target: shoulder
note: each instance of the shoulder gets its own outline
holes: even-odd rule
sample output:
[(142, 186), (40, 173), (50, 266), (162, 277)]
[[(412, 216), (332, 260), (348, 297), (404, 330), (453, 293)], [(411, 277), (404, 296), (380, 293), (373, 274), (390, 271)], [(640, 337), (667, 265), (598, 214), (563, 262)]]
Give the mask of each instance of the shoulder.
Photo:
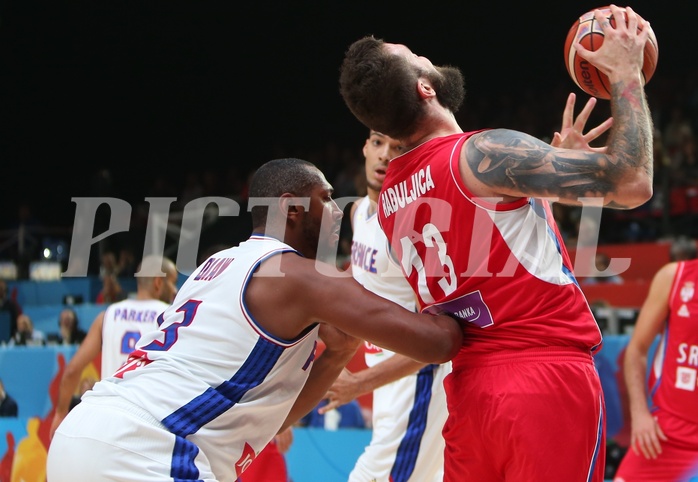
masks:
[(658, 271), (655, 275), (654, 280), (662, 282), (671, 282), (676, 275), (680, 266), (682, 265), (682, 262), (671, 262), (666, 264), (661, 268)]
[(650, 290), (648, 294), (648, 299), (651, 298), (656, 301), (667, 299), (669, 296), (673, 286), (676, 282), (676, 278), (680, 276), (679, 269), (682, 263), (683, 262), (670, 262), (661, 267), (655, 274), (651, 281)]
[(472, 131), (462, 133), (460, 137), (465, 138), (464, 145), (470, 143), (474, 141), (478, 142), (482, 142), (488, 140), (492, 136), (502, 132), (508, 132), (508, 129), (501, 129), (488, 128)]
[(258, 289), (264, 285), (265, 296), (269, 298), (276, 294), (281, 298), (293, 297), (294, 301), (313, 300), (318, 290), (328, 290), (337, 289), (338, 283), (346, 277), (351, 279), (351, 276), (335, 276), (333, 270), (339, 270), (334, 265), (313, 259), (307, 258), (296, 252), (283, 252), (278, 257), (268, 258), (262, 262), (252, 279), (249, 286), (256, 285)]
[(93, 324), (96, 322), (101, 323), (104, 319), (106, 315), (107, 311), (113, 312), (114, 306), (115, 305), (110, 305), (110, 306), (103, 310), (98, 313), (93, 320)]
[(508, 176), (508, 166), (523, 154), (525, 147), (515, 138), (519, 132), (506, 129), (484, 129), (465, 133), (466, 138), (461, 147), (458, 162), (459, 173), (462, 181), (471, 194), (476, 197), (502, 197), (506, 203), (522, 197), (518, 195), (511, 195), (506, 188), (510, 183)]

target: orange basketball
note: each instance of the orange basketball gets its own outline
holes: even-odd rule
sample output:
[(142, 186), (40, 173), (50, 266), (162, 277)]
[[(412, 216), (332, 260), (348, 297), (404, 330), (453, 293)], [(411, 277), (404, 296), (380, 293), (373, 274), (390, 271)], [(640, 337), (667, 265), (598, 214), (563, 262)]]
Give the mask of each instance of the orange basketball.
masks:
[[(604, 34), (594, 16), (594, 10), (590, 10), (578, 18), (569, 30), (564, 46), (565, 65), (569, 74), (578, 87), (590, 95), (602, 99), (610, 99), (610, 85), (608, 77), (587, 61), (578, 55), (572, 45), (577, 39), (588, 50), (594, 51), (601, 47), (604, 40)], [(644, 50), (644, 60), (642, 72), (645, 84), (650, 80), (656, 69), (658, 58), (658, 46), (656, 37), (650, 26), (650, 34)], [(599, 8), (614, 28), (615, 22), (609, 6)], [(624, 16), (625, 21), (625, 10), (622, 8)]]

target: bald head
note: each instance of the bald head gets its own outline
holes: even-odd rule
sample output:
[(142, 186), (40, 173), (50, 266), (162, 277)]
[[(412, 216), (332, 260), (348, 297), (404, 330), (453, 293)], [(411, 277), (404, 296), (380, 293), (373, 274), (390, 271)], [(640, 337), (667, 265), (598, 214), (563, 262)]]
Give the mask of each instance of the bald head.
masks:
[(177, 284), (178, 274), (175, 263), (168, 258), (160, 255), (147, 255), (142, 260), (135, 275), (137, 280), (137, 297), (141, 299), (159, 299), (168, 303), (172, 302), (177, 292), (176, 282)]
[(139, 264), (135, 276), (137, 277), (139, 284), (142, 279), (167, 276), (172, 273), (176, 273), (176, 267), (174, 262), (168, 258), (160, 255), (146, 255)]

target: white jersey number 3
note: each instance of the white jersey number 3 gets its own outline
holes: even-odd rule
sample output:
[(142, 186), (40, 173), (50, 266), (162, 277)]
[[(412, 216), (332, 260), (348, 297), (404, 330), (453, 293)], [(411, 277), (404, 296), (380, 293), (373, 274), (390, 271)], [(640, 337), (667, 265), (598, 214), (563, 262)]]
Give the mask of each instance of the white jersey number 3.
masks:
[[(457, 282), (456, 275), (451, 257), (447, 254), (447, 246), (441, 234), (434, 224), (428, 223), (422, 227), (422, 238), (424, 243), (427, 248), (435, 248), (442, 270), (446, 274), (436, 282), (443, 291), (446, 296), (455, 291)], [(403, 269), (407, 276), (410, 276), (413, 268), (417, 270), (419, 295), (425, 303), (434, 303), (434, 297), (428, 289), (425, 266), (409, 236), (400, 239), (402, 251), (401, 264)]]

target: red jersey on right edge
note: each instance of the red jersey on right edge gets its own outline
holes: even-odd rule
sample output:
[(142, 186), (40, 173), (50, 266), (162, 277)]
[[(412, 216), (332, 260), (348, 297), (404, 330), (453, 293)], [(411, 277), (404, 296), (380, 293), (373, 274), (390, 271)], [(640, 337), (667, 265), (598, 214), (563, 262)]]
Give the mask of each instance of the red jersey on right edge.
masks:
[(379, 221), (397, 254), (405, 274), (418, 296), (424, 311), (447, 311), (465, 320), (465, 339), (461, 354), (467, 353), (468, 358), (509, 350), (549, 347), (575, 347), (593, 354), (601, 347), (602, 336), (588, 304), (572, 272), (570, 259), (558, 230), (548, 201), (526, 197), (507, 204), (496, 199), (476, 199), (464, 185), (459, 172), (459, 157), (463, 144), (475, 131), (434, 138), (391, 161), (379, 199)]
[(698, 424), (698, 299), (696, 292), (696, 283), (698, 279), (698, 259), (678, 263), (669, 299), (669, 314), (665, 332), (662, 337), (661, 346), (657, 349), (649, 380), (651, 399), (651, 409), (659, 408), (682, 419)]

